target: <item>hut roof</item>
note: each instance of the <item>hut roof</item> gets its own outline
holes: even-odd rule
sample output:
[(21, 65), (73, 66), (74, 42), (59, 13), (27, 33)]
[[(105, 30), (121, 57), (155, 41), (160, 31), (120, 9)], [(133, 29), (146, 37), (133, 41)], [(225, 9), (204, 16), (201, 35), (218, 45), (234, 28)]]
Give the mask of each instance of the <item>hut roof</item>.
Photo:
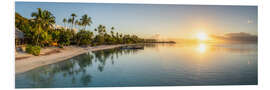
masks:
[(15, 38), (18, 39), (23, 39), (24, 37), (24, 33), (20, 30), (16, 28), (15, 29)]

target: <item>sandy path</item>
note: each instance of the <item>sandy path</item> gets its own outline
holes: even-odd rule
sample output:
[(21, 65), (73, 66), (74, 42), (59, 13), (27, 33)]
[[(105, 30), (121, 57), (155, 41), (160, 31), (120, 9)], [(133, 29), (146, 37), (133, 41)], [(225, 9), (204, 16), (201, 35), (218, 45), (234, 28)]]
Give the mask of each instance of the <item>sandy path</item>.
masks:
[[(15, 58), (27, 56), (27, 58), (24, 58), (19, 60), (15, 60), (15, 73), (17, 74), (25, 72), (38, 67), (50, 64), (56, 63), (61, 61), (66, 60), (75, 56), (85, 53), (89, 51), (94, 51), (108, 49), (124, 46), (126, 45), (100, 45), (102, 46), (90, 47), (85, 47), (85, 48), (74, 46), (70, 46), (63, 48), (65, 49), (60, 49), (59, 48), (60, 52), (47, 55), (45, 55), (35, 56), (23, 53), (16, 53)], [(47, 52), (51, 50), (55, 50), (57, 48), (47, 48), (43, 50), (42, 49), (41, 53)]]

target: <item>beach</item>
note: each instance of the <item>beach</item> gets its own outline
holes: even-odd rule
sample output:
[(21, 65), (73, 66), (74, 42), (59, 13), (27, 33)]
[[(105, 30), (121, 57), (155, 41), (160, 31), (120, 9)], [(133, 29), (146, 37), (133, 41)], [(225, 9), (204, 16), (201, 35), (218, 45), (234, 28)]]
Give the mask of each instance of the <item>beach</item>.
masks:
[(121, 45), (103, 45), (92, 47), (87, 47), (71, 46), (63, 47), (65, 48), (50, 47), (42, 49), (40, 54), (39, 56), (35, 56), (30, 54), (18, 52), (15, 55), (15, 73), (17, 74), (25, 72), (33, 69), (39, 67), (50, 64), (56, 63), (61, 61), (68, 60), (68, 59), (81, 54), (91, 51), (95, 51), (109, 49), (125, 46), (128, 44), (122, 45), (124, 44), (119, 44)]

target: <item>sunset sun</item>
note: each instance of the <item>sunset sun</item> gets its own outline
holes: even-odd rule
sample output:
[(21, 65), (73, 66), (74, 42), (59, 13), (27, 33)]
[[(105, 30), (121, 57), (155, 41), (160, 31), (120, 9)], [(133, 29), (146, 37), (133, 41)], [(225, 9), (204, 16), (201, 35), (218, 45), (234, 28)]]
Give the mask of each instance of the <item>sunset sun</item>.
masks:
[(208, 39), (208, 35), (207, 34), (203, 32), (199, 32), (198, 34), (197, 32), (197, 39), (201, 40), (202, 41), (207, 40)]

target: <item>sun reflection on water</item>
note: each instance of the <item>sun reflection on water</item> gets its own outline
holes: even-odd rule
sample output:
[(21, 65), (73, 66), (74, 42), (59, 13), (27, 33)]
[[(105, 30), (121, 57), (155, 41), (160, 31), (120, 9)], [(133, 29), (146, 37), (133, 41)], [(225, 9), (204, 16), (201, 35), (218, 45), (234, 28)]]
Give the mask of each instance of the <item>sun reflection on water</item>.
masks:
[(197, 52), (201, 53), (205, 53), (207, 48), (206, 44), (202, 43), (201, 43), (199, 44), (198, 44), (197, 48)]

